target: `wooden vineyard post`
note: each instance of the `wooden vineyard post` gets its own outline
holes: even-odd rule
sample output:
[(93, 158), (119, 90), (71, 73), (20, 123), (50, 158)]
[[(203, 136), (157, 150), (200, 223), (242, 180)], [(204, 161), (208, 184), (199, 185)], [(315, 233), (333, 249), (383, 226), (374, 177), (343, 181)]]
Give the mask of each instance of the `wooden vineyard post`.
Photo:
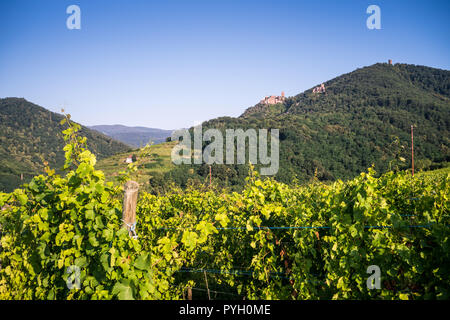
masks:
[(208, 295), (208, 300), (211, 300), (210, 295), (210, 293), (207, 279), (206, 272), (204, 269), (204, 274), (206, 286), (207, 291)]
[(192, 300), (192, 288), (188, 287), (187, 289), (188, 295), (188, 300)]
[(413, 125), (411, 125), (411, 146), (412, 162), (412, 175), (414, 178), (414, 148), (413, 131)]
[(136, 222), (136, 209), (138, 193), (139, 186), (137, 182), (133, 181), (127, 181), (124, 187), (123, 216), (122, 217), (124, 224), (127, 228), (130, 236), (137, 237), (135, 230)]

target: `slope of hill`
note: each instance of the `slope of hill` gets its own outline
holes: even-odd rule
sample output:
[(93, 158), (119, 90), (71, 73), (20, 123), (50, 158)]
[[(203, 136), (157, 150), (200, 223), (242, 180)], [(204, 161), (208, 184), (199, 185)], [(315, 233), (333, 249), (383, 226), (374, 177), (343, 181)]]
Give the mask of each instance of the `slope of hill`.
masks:
[[(52, 112), (21, 98), (6, 98), (0, 100), (0, 191), (10, 191), (29, 180), (33, 176), (42, 172), (43, 166), (43, 161), (47, 161), (52, 168), (60, 168), (64, 162), (64, 153), (62, 149), (65, 144), (61, 133), (66, 127), (59, 124), (64, 116)], [(96, 131), (82, 127), (80, 134), (87, 137), (89, 149), (100, 159), (110, 156), (119, 152), (123, 152), (132, 149), (128, 146)]]
[[(450, 71), (415, 65), (378, 63), (340, 76), (324, 83), (327, 90), (323, 93), (315, 93), (310, 89), (296, 96), (288, 98), (283, 104), (269, 105), (258, 104), (248, 109), (238, 118), (224, 117), (211, 120), (203, 123), (203, 129), (216, 128), (223, 131), (227, 128), (276, 128), (280, 130), (280, 168), (275, 178), (283, 182), (291, 183), (295, 179), (307, 181), (315, 177), (322, 181), (351, 178), (365, 170), (373, 164), (378, 172), (383, 172), (389, 169), (405, 169), (411, 166), (411, 125), (415, 125), (414, 136), (416, 169), (430, 169), (444, 167), (450, 159), (450, 138), (449, 134), (450, 116)], [(212, 172), (216, 182), (222, 185), (233, 187), (242, 185), (248, 170), (242, 166), (213, 165)], [(189, 180), (197, 178), (202, 181), (210, 173), (206, 165), (197, 166), (181, 165), (166, 173), (165, 180), (174, 177), (184, 185)]]
[(173, 169), (176, 168), (171, 159), (171, 153), (172, 149), (178, 142), (166, 142), (149, 146), (143, 157), (141, 151), (147, 148), (139, 150), (134, 150), (133, 152), (121, 153), (112, 156), (98, 161), (96, 167), (104, 172), (107, 180), (112, 182), (117, 177), (119, 172), (126, 170), (128, 165), (125, 161), (128, 156), (135, 155), (137, 160), (135, 163), (138, 169), (135, 175), (133, 175), (133, 179), (143, 185), (148, 185), (151, 178), (159, 177)]
[(140, 127), (130, 127), (122, 125), (97, 125), (93, 126), (89, 126), (89, 128), (100, 132), (114, 139), (122, 142), (128, 145), (135, 147), (140, 147), (144, 146), (151, 141), (153, 144), (157, 144), (165, 142), (166, 138), (171, 136), (172, 130), (166, 130), (154, 128)]

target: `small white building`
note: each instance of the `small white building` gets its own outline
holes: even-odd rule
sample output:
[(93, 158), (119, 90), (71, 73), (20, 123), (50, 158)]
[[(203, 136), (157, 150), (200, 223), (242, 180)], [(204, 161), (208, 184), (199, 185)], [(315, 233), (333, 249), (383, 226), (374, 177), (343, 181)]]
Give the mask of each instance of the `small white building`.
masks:
[(125, 162), (129, 164), (129, 163), (133, 163), (132, 155), (131, 155), (127, 158), (126, 158)]

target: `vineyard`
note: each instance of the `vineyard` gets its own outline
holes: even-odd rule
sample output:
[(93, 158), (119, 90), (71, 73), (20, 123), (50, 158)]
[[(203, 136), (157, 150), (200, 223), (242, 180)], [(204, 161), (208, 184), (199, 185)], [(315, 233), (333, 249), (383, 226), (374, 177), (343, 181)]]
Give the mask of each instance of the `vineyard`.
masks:
[[(1, 237), (0, 260), (0, 299), (188, 299), (188, 291), (196, 299), (450, 299), (450, 225), (449, 206), (450, 176), (447, 169), (432, 175), (420, 174), (413, 178), (409, 172), (388, 172), (378, 178), (372, 168), (347, 182), (338, 181), (328, 185), (317, 182), (304, 186), (291, 187), (271, 179), (262, 179), (253, 171), (241, 193), (219, 191), (206, 186), (172, 190), (169, 194), (157, 196), (140, 191), (137, 207), (137, 238), (130, 237), (122, 221), (123, 183), (106, 182), (104, 172), (95, 169), (96, 159), (86, 148), (86, 139), (77, 135), (78, 125), (69, 123), (69, 127), (65, 132), (65, 174), (59, 175), (46, 166), (46, 175), (35, 176), (31, 182), (9, 194), (0, 193), (0, 227)], [(368, 289), (368, 266), (375, 266), (381, 270), (380, 289)], [(67, 284), (70, 266), (80, 267), (80, 286), (69, 290)], [(127, 171), (120, 176), (126, 181)]]

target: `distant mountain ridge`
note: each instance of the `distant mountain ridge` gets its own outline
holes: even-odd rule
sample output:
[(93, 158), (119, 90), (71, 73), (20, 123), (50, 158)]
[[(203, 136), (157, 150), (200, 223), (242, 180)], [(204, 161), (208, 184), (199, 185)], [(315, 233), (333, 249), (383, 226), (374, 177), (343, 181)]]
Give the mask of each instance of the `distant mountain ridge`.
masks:
[[(61, 125), (59, 121), (63, 120), (63, 115), (55, 113), (21, 98), (5, 98), (0, 100), (0, 191), (10, 191), (23, 183), (28, 182), (31, 177), (43, 173), (43, 162), (47, 161), (52, 168), (61, 168), (64, 162), (64, 154), (63, 147), (65, 143), (63, 139), (62, 130), (66, 129), (68, 125)], [(82, 126), (79, 135), (87, 137), (88, 148), (100, 159), (122, 152), (129, 151), (131, 147), (98, 132)]]
[(151, 141), (155, 144), (158, 144), (166, 141), (166, 138), (171, 136), (173, 130), (168, 130), (138, 126), (132, 127), (121, 125), (115, 124), (117, 125), (99, 125), (89, 126), (89, 128), (100, 132), (117, 140), (127, 144), (134, 147), (140, 147), (144, 146)]

